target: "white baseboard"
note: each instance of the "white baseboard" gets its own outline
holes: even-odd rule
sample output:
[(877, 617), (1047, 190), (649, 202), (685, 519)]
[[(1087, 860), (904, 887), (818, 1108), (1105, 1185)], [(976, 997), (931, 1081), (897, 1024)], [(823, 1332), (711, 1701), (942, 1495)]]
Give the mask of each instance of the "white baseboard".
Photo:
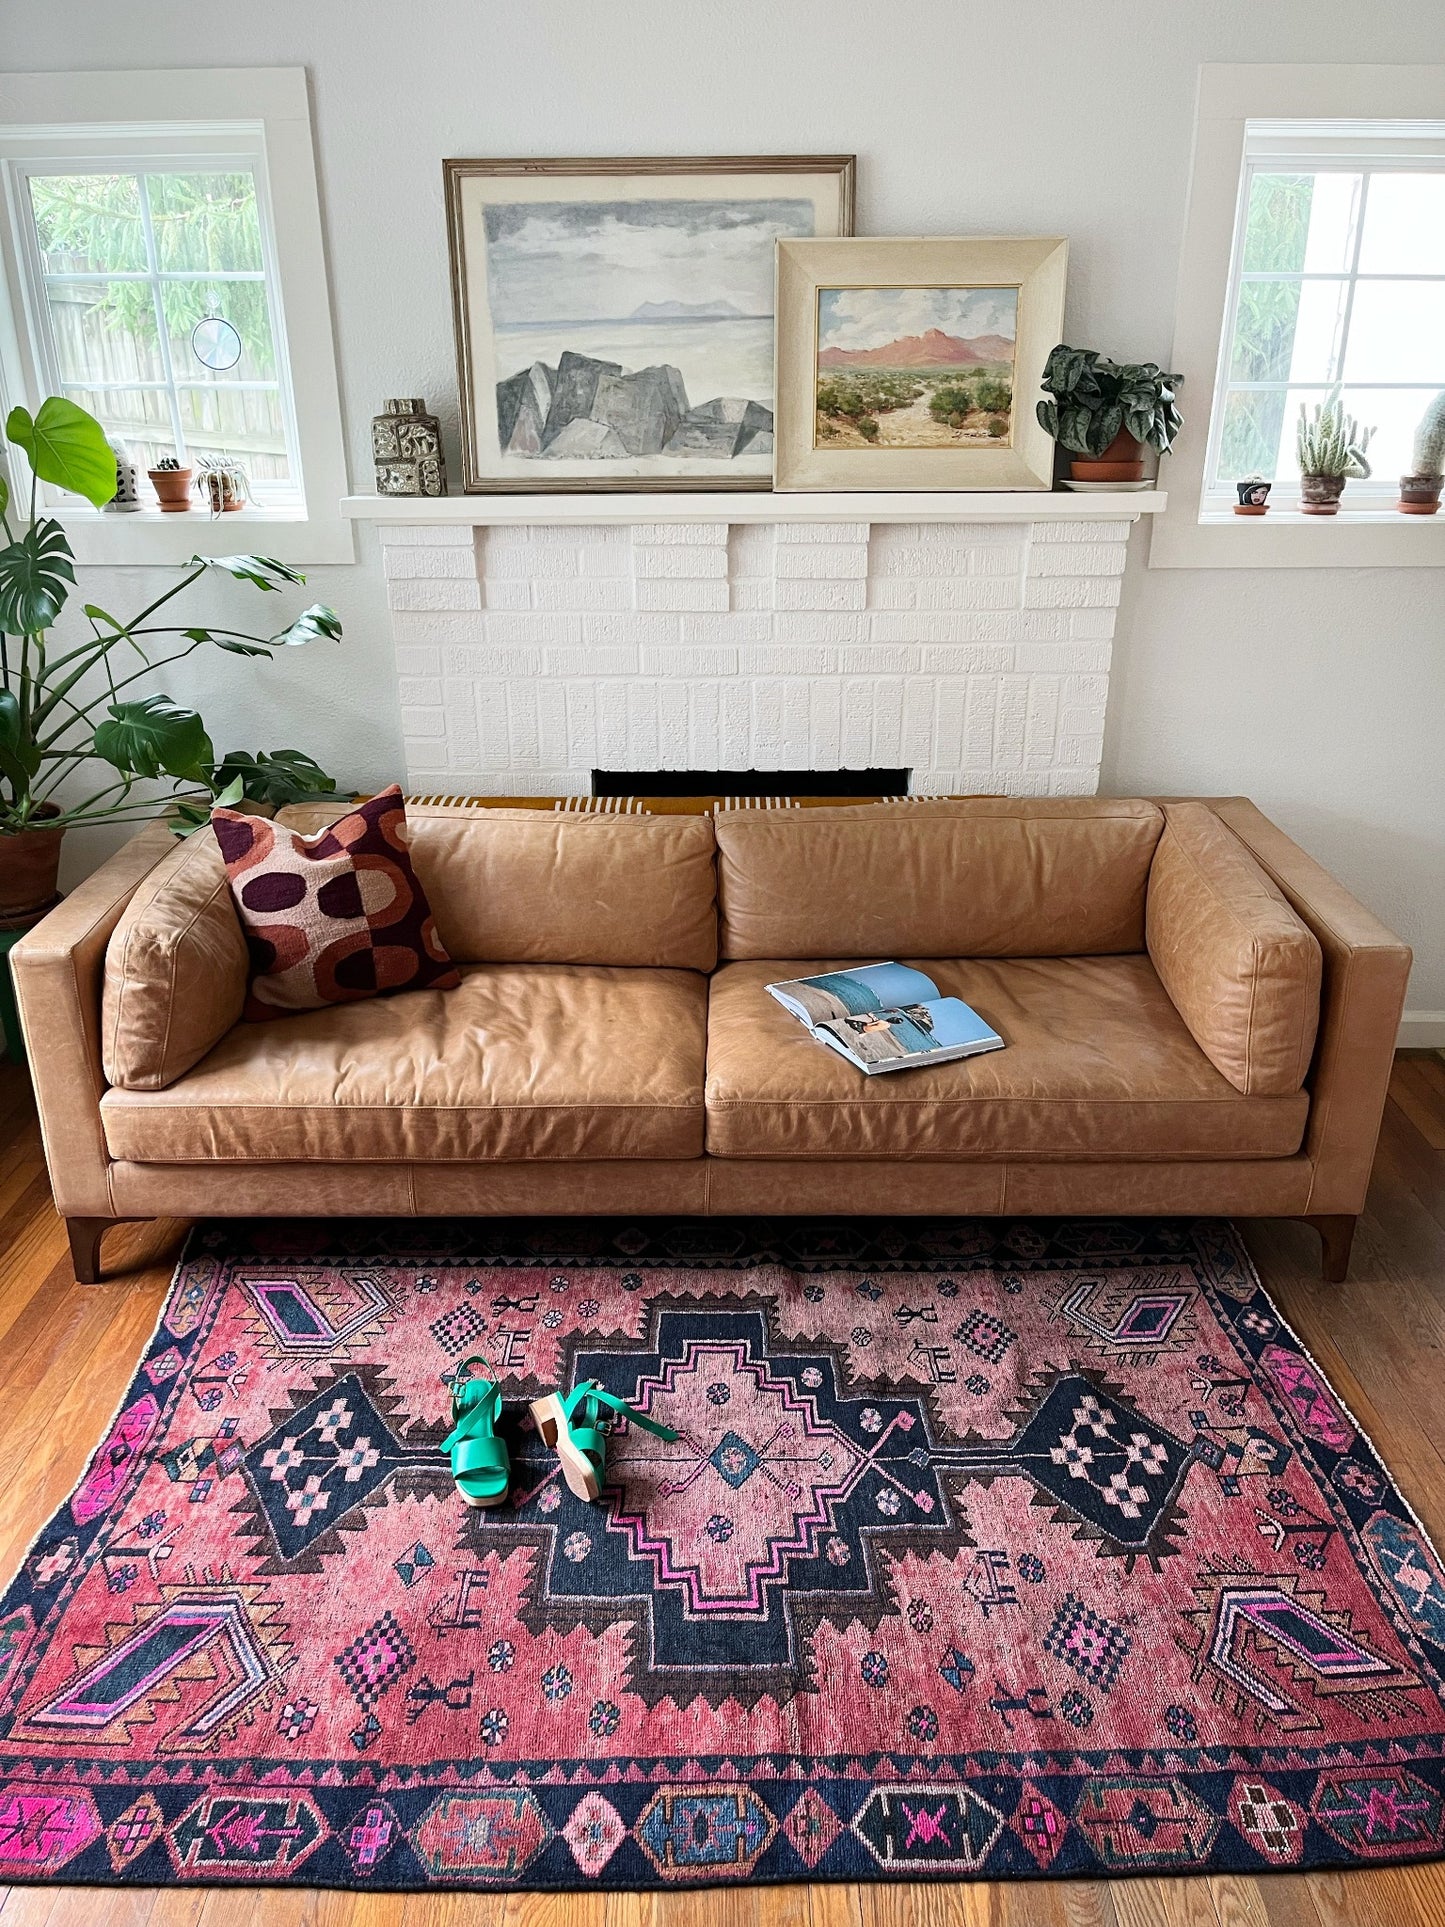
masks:
[(1445, 1010), (1406, 1010), (1400, 1023), (1396, 1047), (1403, 1049), (1445, 1048)]

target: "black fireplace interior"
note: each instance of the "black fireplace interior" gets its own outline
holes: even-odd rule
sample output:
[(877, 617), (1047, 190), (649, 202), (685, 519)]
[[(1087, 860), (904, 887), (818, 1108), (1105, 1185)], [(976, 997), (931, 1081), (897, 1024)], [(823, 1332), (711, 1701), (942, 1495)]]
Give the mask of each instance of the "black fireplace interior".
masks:
[(737, 770), (689, 771), (613, 771), (593, 769), (592, 794), (597, 797), (634, 796), (684, 797), (697, 795), (739, 797), (762, 796), (826, 796), (879, 797), (907, 795), (911, 771), (905, 768), (878, 769), (741, 771)]

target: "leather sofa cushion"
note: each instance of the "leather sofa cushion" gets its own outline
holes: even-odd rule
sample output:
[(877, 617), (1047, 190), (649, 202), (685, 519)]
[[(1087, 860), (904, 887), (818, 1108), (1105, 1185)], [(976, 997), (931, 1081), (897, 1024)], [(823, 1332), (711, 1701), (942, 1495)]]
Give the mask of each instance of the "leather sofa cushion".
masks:
[(694, 1158), (702, 1154), (706, 979), (693, 972), (583, 966), (490, 966), (464, 968), (462, 986), (338, 1006), (232, 1030), (193, 1070), (161, 1092), (107, 1091), (100, 1108), (110, 1156), (152, 1164), (309, 1160), (333, 1162)]
[(1129, 800), (983, 798), (831, 809), (726, 812), (717, 818), (722, 956), (731, 959), (843, 956), (849, 959), (1069, 956), (1142, 951), (1148, 870), (1163, 824), (1162, 812), (1149, 801)]
[(208, 828), (173, 846), (139, 883), (107, 946), (102, 988), (101, 1065), (109, 1084), (137, 1091), (162, 1089), (197, 1063), (238, 1022), (247, 993), (248, 955), (214, 832)]
[(1249, 1095), (1276, 1095), (1298, 1091), (1309, 1067), (1318, 1022), (1322, 960), (1319, 942), (1230, 830), (1201, 802), (1166, 804), (1165, 827), (1151, 868), (1146, 915), (1147, 948), (1157, 973), (1202, 1051), (1239, 1091)]
[[(717, 958), (715, 847), (712, 822), (708, 817), (605, 815), (414, 804), (407, 807), (412, 862), (431, 903), (442, 944), (458, 963), (494, 962), (616, 965), (711, 970)], [(335, 819), (334, 805), (285, 808), (277, 819), (310, 833)]]
[(706, 1102), (708, 1152), (721, 1158), (1140, 1160), (1203, 1160), (1286, 1157), (1299, 1150), (1307, 1114), (1308, 1096), (1245, 1097), (1212, 1065), (1192, 1038), (1145, 955), (1096, 958), (919, 961), (945, 995), (961, 995), (1005, 1038), (1005, 1049), (947, 1065), (866, 1076), (814, 1039), (764, 991), (766, 983), (845, 966), (849, 959), (736, 963), (721, 968), (711, 981)]

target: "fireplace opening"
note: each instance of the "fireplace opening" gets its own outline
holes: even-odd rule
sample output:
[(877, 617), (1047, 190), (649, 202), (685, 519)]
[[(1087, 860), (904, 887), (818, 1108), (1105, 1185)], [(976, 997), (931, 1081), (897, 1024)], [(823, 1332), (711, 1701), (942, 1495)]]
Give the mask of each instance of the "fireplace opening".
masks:
[(729, 797), (823, 796), (864, 800), (908, 795), (910, 770), (903, 768), (874, 769), (741, 771), (737, 770), (687, 771), (666, 770), (642, 771), (592, 770), (592, 794), (597, 797), (655, 796), (660, 797), (722, 796)]

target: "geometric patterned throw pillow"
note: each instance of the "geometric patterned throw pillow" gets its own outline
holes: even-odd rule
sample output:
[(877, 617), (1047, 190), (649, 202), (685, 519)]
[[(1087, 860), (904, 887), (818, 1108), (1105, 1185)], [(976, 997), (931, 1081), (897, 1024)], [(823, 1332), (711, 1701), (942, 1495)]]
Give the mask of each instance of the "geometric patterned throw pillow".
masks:
[(250, 954), (251, 980), (243, 1015), (252, 1022), (410, 989), (457, 987), (461, 979), (438, 937), (429, 902), (412, 868), (404, 803), (395, 784), (311, 838), (269, 820), (220, 808), (211, 817)]

